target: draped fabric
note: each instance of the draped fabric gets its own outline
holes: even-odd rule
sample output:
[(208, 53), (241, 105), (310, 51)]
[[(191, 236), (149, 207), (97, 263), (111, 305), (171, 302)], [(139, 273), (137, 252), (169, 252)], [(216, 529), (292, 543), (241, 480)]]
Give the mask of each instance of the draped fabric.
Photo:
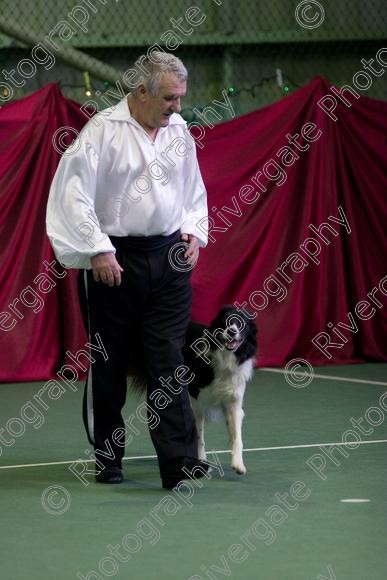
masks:
[[(385, 294), (380, 290), (372, 295), (378, 302), (365, 309), (361, 316), (373, 316), (362, 321), (354, 310), (360, 301), (371, 301), (366, 297), (387, 275), (386, 245), (387, 191), (386, 163), (387, 153), (387, 103), (363, 97), (357, 99), (346, 92), (347, 105), (336, 96), (337, 108), (332, 114), (337, 120), (332, 119), (318, 104), (324, 96), (333, 95), (327, 82), (318, 77), (309, 84), (278, 103), (210, 129), (203, 140), (204, 148), (199, 150), (200, 164), (209, 195), (209, 206), (214, 228), (224, 228), (225, 232), (213, 231), (214, 242), (202, 253), (194, 279), (195, 285), (193, 317), (207, 323), (221, 304), (253, 300), (261, 310), (256, 310), (256, 320), (259, 333), (259, 366), (283, 365), (292, 358), (301, 357), (313, 364), (333, 364), (387, 359), (386, 323), (387, 319), (387, 281), (382, 282)], [(318, 127), (309, 133), (310, 140), (321, 134), (313, 143), (299, 137), (298, 145), (310, 148), (301, 152), (285, 138), (310, 131), (309, 122)], [(314, 261), (299, 247), (309, 238), (320, 243), (321, 251)], [(331, 342), (343, 345), (321, 351), (312, 341), (320, 332), (326, 332)], [(245, 184), (261, 194), (253, 204), (244, 203), (239, 194)], [(260, 175), (259, 181), (267, 191), (261, 190), (252, 179), (267, 165), (265, 174), (280, 177), (275, 180)], [(310, 227), (318, 228), (327, 222), (338, 235), (324, 229), (320, 231), (327, 241), (322, 240)], [(291, 159), (282, 148), (289, 145), (300, 157), (290, 166)], [(328, 217), (344, 220), (340, 215), (340, 206), (349, 224), (346, 228)], [(314, 241), (305, 243), (310, 255), (319, 251)], [(283, 277), (277, 270), (287, 259), (293, 267), (282, 268)], [(221, 209), (225, 206), (242, 215), (237, 217)], [(251, 200), (255, 198), (248, 188), (241, 193)], [(332, 104), (326, 98), (323, 103), (327, 110)], [(301, 255), (308, 265), (297, 259), (295, 253)], [(272, 279), (264, 283), (273, 274), (283, 288)], [(222, 215), (233, 225), (222, 223)], [(282, 165), (278, 169), (270, 160)], [(324, 336), (318, 342), (325, 345)], [(344, 338), (334, 333), (335, 328)], [(350, 330), (337, 324), (349, 326)]]
[[(50, 84), (33, 94), (1, 108), (0, 113), (0, 229), (1, 233), (0, 258), (0, 301), (1, 305), (0, 330), (1, 382), (44, 380), (51, 378), (65, 362), (67, 350), (75, 352), (87, 342), (78, 306), (76, 282), (77, 270), (64, 270), (56, 260), (53, 266), (63, 279), (47, 271), (44, 261), (49, 265), (55, 258), (46, 234), (45, 223), (46, 206), (50, 185), (60, 158), (61, 144), (70, 145), (75, 135), (74, 131), (69, 129), (58, 134), (53, 147), (53, 134), (60, 128), (69, 127), (79, 131), (87, 119), (76, 103), (64, 98), (56, 84)], [(15, 305), (14, 313), (9, 305)], [(50, 287), (50, 278), (55, 286)]]
[[(371, 360), (387, 360), (386, 337), (387, 316), (386, 203), (387, 103), (363, 97), (358, 99), (345, 92), (347, 103), (336, 94), (336, 109), (329, 115), (327, 109), (335, 103), (322, 97), (333, 94), (329, 83), (318, 77), (306, 86), (274, 104), (211, 128), (209, 114), (204, 136), (195, 129), (199, 162), (208, 193), (210, 238), (207, 248), (202, 250), (192, 277), (194, 292), (192, 319), (208, 324), (222, 304), (244, 305), (255, 318), (259, 334), (258, 366), (279, 366), (298, 356), (316, 365), (350, 363)], [(53, 147), (52, 136), (57, 129), (65, 126), (79, 130), (87, 120), (77, 104), (63, 97), (56, 85), (49, 85), (28, 97), (0, 108), (0, 125), (2, 138), (0, 142), (1, 296), (0, 332), (1, 382), (45, 380), (52, 377), (87, 341), (77, 302), (76, 271), (64, 270), (55, 259), (45, 233), (45, 211), (49, 187), (61, 154)], [(69, 129), (65, 144), (71, 144), (75, 132)]]

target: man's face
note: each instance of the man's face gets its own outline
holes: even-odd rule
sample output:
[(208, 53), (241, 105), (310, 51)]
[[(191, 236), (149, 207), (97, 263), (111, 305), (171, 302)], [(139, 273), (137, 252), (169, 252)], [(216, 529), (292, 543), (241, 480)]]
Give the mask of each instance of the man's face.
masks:
[(172, 73), (165, 73), (162, 78), (159, 93), (155, 96), (148, 94), (144, 95), (145, 113), (146, 117), (145, 121), (149, 127), (156, 128), (168, 126), (170, 115), (181, 111), (181, 99), (186, 96), (187, 85), (186, 81), (181, 81)]

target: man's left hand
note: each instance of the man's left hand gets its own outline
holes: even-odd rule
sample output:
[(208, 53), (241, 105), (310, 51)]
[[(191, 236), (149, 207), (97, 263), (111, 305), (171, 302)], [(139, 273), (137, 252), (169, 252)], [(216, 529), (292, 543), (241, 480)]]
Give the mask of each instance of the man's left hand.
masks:
[(182, 233), (181, 236), (181, 240), (189, 244), (189, 246), (184, 254), (184, 258), (187, 258), (188, 265), (195, 265), (198, 259), (199, 255), (199, 242), (198, 238), (191, 234)]

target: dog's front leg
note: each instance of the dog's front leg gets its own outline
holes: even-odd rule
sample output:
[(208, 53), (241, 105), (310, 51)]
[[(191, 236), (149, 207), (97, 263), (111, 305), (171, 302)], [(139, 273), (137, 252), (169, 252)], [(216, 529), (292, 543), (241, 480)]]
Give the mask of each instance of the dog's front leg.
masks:
[(226, 419), (230, 438), (232, 455), (231, 467), (239, 474), (245, 474), (247, 471), (243, 461), (242, 425), (244, 414), (241, 402), (237, 402), (230, 407), (226, 409)]
[(202, 460), (206, 460), (206, 456), (204, 436), (204, 418), (205, 420), (204, 414), (195, 399), (191, 399), (191, 404), (194, 414), (197, 433), (198, 458), (198, 459)]

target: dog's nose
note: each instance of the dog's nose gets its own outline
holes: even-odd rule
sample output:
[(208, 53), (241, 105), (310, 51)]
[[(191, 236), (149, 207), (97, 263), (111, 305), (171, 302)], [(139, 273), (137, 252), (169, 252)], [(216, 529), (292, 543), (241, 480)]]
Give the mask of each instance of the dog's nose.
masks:
[(232, 337), (236, 336), (238, 333), (238, 329), (234, 327), (231, 327), (227, 328), (227, 334)]

